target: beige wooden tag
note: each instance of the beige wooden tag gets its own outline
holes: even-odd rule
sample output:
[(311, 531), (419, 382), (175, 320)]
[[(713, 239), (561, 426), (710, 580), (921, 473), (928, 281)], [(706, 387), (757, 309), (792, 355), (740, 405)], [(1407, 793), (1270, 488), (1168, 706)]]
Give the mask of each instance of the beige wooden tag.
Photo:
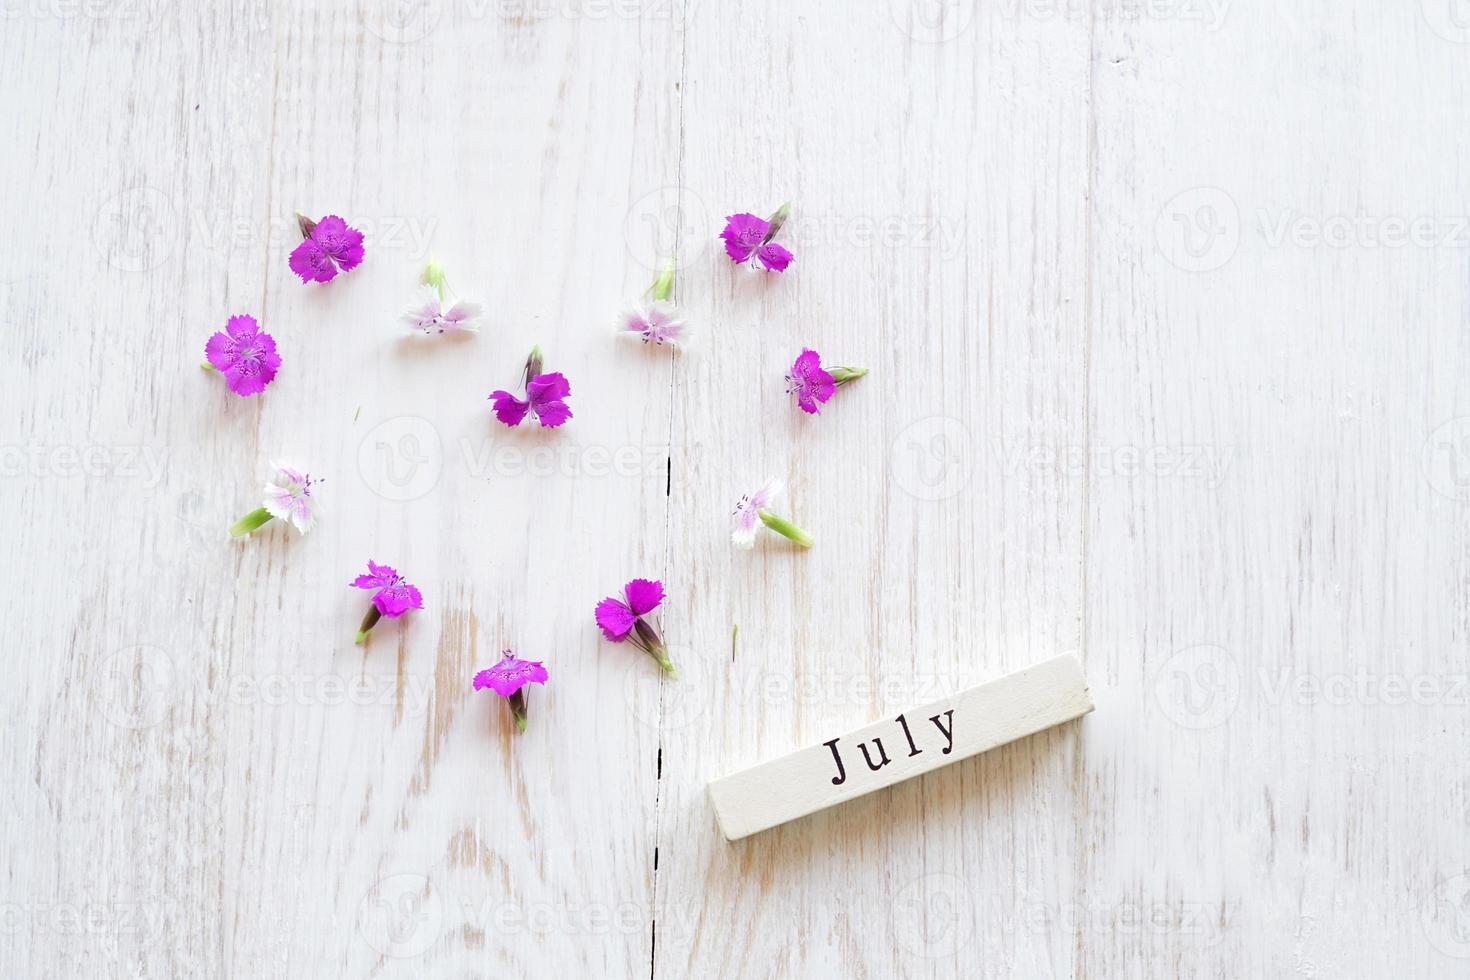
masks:
[(900, 782), (1087, 714), (1095, 708), (1077, 658), (1066, 654), (920, 707), (911, 709), (824, 742), (711, 782), (708, 791), (722, 831), (727, 840), (736, 840)]

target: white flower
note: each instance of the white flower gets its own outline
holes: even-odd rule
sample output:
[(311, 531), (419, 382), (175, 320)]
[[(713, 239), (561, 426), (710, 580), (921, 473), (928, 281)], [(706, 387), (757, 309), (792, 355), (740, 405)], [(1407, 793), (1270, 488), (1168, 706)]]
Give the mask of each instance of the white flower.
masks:
[(673, 346), (687, 350), (691, 337), (692, 329), (676, 306), (667, 301), (655, 300), (648, 304), (636, 303), (620, 314), (616, 327), (617, 333), (622, 336), (637, 337), (647, 344), (651, 342), (661, 346), (666, 342)]
[(444, 310), (442, 301), (434, 287), (425, 287), (415, 301), (401, 315), (400, 320), (412, 330), (425, 334), (453, 332), (478, 332), (483, 311), (483, 304), (460, 299)]
[(265, 484), (263, 507), (272, 517), (289, 522), (304, 534), (316, 524), (318, 506), (310, 491), (313, 486), (322, 482), (288, 465), (274, 461), (270, 464), (276, 471)]
[(761, 521), (759, 511), (767, 506), (782, 490), (782, 483), (775, 479), (767, 481), (756, 493), (743, 495), (737, 502), (732, 515), (734, 519), (734, 529), (732, 533), (732, 541), (737, 548), (748, 549), (753, 547), (756, 532)]

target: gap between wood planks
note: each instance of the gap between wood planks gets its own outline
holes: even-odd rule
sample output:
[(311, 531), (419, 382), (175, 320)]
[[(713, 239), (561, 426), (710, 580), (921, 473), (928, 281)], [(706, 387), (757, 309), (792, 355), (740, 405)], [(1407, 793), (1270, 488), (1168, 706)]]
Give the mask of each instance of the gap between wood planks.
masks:
[[(676, 203), (682, 205), (684, 184), (685, 136), (684, 90), (687, 77), (687, 30), (690, 0), (680, 3), (679, 64), (675, 85), (677, 129), (675, 164)], [(656, 980), (657, 915), (659, 855), (662, 791), (662, 749), (663, 731), (660, 723), (656, 761), (653, 865), (651, 877), (649, 979)], [(673, 439), (674, 435), (678, 362), (671, 347), (668, 353), (670, 368), (666, 485), (663, 577), (667, 581), (671, 560)], [(682, 247), (682, 221), (675, 221), (674, 256), (678, 256)], [(675, 295), (682, 299), (676, 274), (674, 286)], [(663, 717), (663, 696), (661, 692), (660, 703), (660, 722)]]

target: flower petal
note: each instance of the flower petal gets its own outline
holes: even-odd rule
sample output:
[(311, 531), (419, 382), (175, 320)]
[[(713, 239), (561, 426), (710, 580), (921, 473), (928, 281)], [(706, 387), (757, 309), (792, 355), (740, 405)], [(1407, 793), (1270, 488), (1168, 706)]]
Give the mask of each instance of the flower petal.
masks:
[(645, 615), (658, 607), (664, 598), (664, 588), (659, 580), (636, 579), (627, 583), (625, 589), (628, 605), (636, 616)]
[(252, 316), (247, 314), (231, 316), (227, 321), (226, 330), (229, 336), (238, 340), (247, 340), (254, 337), (259, 331), (257, 320)]
[(222, 372), (228, 370), (234, 363), (237, 358), (236, 341), (224, 332), (216, 332), (207, 341), (205, 351), (207, 359), (210, 365)]
[(431, 332), (441, 315), (441, 302), (432, 288), (424, 287), (411, 305), (405, 308), (399, 320), (413, 330), (425, 333)]
[(365, 589), (381, 588), (391, 584), (397, 576), (396, 570), (386, 565), (379, 565), (369, 558), (368, 563), (368, 573), (359, 576), (351, 583), (353, 587)]
[(347, 271), (357, 266), (364, 256), (363, 235), (346, 224), (345, 220), (336, 215), (329, 215), (321, 219), (311, 233), (311, 239), (319, 244), (325, 253), (337, 262), (343, 271)]
[(532, 379), (527, 386), (527, 396), (533, 405), (543, 401), (551, 401), (563, 399), (569, 395), (570, 391), (569, 381), (559, 372), (553, 372), (539, 375)]
[(791, 252), (773, 241), (760, 246), (757, 252), (758, 259), (768, 271), (783, 272), (794, 258)]
[[(781, 481), (774, 479), (769, 481), (751, 497), (749, 508), (751, 515), (761, 508), (765, 508), (782, 492), (783, 486)], [(750, 519), (753, 524), (757, 517), (753, 516)]]
[(545, 683), (550, 676), (542, 663), (522, 660), (513, 656), (507, 651), (504, 657), (494, 666), (476, 674), (473, 683), (474, 689), (479, 690), (489, 687), (501, 696), (508, 697), (528, 683)]
[(290, 267), (306, 284), (313, 281), (326, 283), (336, 276), (337, 269), (324, 249), (314, 239), (304, 239), (292, 252), (289, 258)]
[(727, 223), (720, 236), (724, 241), (727, 254), (732, 261), (739, 263), (746, 262), (760, 245), (769, 227), (769, 223), (758, 216), (748, 213), (740, 213), (726, 217)]
[(520, 424), (530, 407), (530, 403), (519, 399), (507, 391), (501, 390), (495, 390), (490, 397), (493, 403), (495, 413), (499, 421), (508, 426), (513, 427)]
[(443, 315), (446, 330), (458, 330), (470, 332), (479, 331), (479, 320), (483, 313), (483, 304), (476, 302), (461, 300), (454, 303)]
[(385, 617), (395, 618), (410, 610), (422, 608), (422, 597), (420, 591), (413, 585), (406, 583), (401, 583), (381, 589), (373, 598), (373, 603)]
[(607, 639), (613, 642), (622, 642), (633, 629), (636, 617), (631, 609), (620, 600), (610, 597), (600, 601), (595, 610), (595, 617), (598, 625)]
[(534, 406), (538, 420), (543, 427), (558, 427), (574, 416), (565, 402), (557, 400)]

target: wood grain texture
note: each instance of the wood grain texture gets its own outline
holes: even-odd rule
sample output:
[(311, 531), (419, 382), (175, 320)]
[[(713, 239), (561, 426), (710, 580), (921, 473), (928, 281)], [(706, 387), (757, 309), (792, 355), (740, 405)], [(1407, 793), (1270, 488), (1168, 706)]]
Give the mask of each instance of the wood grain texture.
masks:
[[(14, 366), (0, 393), (0, 490), (15, 555), (0, 572), (14, 675), (0, 696), (0, 975), (19, 977), (431, 976), (768, 977), (1463, 976), (1470, 961), (1470, 394), (1470, 233), (1464, 175), (1470, 13), (1451, 0), (1084, 2), (715, 4), (712, 0), (370, 0), (330, 3), (19, 0), (2, 4), (0, 319)], [(738, 843), (723, 842), (703, 788), (713, 776), (1067, 651), (1080, 656), (1099, 709), (1089, 717)], [(677, 682), (596, 634), (591, 607), (632, 575), (661, 576)], [(492, 316), (480, 338), (410, 343), (393, 323), (430, 248)], [(286, 365), (264, 398), (240, 401), (197, 367), (204, 340), (234, 312), (253, 312), (278, 339)], [(324, 523), (305, 539), (272, 527), (242, 545), (222, 540), (278, 456), (326, 476)], [(671, 249), (681, 256), (676, 296), (701, 328), (688, 355), (617, 344), (609, 322)], [(575, 422), (556, 434), (495, 428), (484, 396), (512, 381), (533, 342), (572, 380)], [(367, 263), (328, 287), (305, 289), (286, 268), (294, 211), (346, 214), (369, 234)], [(731, 268), (715, 239), (724, 215), (787, 201), (795, 266), (779, 279)], [(787, 481), (780, 508), (817, 538), (804, 554), (773, 537), (746, 554), (728, 546), (728, 509), (768, 476)], [(395, 564), (424, 589), (427, 608), (351, 645), (365, 597), (346, 585), (369, 557)], [(524, 737), (468, 680), (509, 646), (550, 666)], [(870, 371), (810, 419), (791, 406), (781, 376), (803, 344)]]

